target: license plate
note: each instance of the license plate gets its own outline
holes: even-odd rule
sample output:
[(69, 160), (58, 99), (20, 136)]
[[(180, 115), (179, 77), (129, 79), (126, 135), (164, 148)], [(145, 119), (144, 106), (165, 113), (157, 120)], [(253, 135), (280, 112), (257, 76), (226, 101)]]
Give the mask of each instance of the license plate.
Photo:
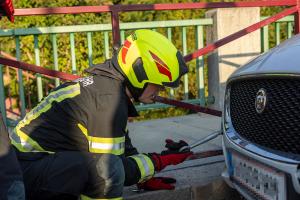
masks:
[(231, 179), (232, 178), (237, 184), (243, 186), (240, 188), (246, 188), (253, 195), (260, 199), (267, 200), (286, 200), (286, 194), (285, 177), (284, 173), (280, 172), (262, 164), (258, 163), (251, 159), (249, 159), (234, 152), (231, 152), (232, 175)]

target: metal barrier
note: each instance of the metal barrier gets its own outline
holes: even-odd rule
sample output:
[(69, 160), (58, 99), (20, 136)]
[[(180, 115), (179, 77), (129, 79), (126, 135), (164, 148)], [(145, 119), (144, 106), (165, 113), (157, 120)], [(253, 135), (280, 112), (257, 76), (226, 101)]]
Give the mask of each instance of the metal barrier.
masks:
[[(82, 25), (70, 26), (50, 27), (34, 28), (20, 29), (0, 30), (0, 39), (7, 36), (13, 40), (16, 46), (16, 60), (21, 60), (21, 45), (22, 37), (26, 37), (30, 36), (34, 38), (34, 44), (35, 64), (40, 66), (40, 61), (39, 36), (46, 35), (51, 39), (53, 54), (53, 69), (58, 71), (58, 57), (59, 59), (58, 51), (57, 38), (59, 38), (61, 34), (68, 34), (70, 42), (70, 57), (72, 65), (72, 74), (77, 74), (78, 70), (76, 62), (77, 58), (75, 53), (76, 49), (75, 45), (76, 33), (82, 33), (86, 34), (87, 49), (88, 55), (88, 66), (92, 66), (93, 64), (93, 33), (102, 33), (104, 46), (103, 53), (106, 59), (110, 57), (112, 48), (109, 45), (109, 35), (112, 30), (111, 24), (96, 24), (92, 25)], [(166, 35), (171, 41), (173, 36), (172, 31), (174, 27), (180, 27), (182, 32), (182, 37), (181, 38), (183, 46), (182, 52), (185, 56), (187, 53), (187, 28), (192, 26), (195, 31), (195, 46), (199, 48), (203, 47), (204, 39), (203, 26), (209, 25), (213, 24), (211, 19), (198, 19), (196, 20), (165, 21), (145, 22), (124, 23), (120, 24), (121, 32), (121, 40), (124, 40), (125, 36), (125, 31), (136, 29), (143, 29), (141, 28), (154, 29), (159, 28), (164, 29)], [(184, 91), (185, 101), (194, 103), (205, 102), (205, 94), (198, 94), (199, 99), (188, 99), (188, 76), (186, 76), (184, 80)], [(19, 81), (19, 90), (21, 102), (21, 111), (23, 117), (25, 113), (25, 94), (23, 82)], [(41, 76), (37, 74), (37, 91), (39, 102), (43, 97), (44, 95)], [(153, 105), (137, 105), (138, 110), (142, 110), (161, 107), (165, 107), (168, 105), (158, 104)], [(195, 74), (198, 81), (204, 81), (204, 72)], [(197, 69), (204, 67), (204, 62), (198, 61), (196, 64)], [(55, 86), (59, 86), (59, 80), (57, 77), (55, 81)], [(174, 96), (174, 90), (170, 90), (170, 97)], [(204, 91), (204, 87), (202, 84), (202, 88), (198, 88), (197, 91)], [(4, 104), (4, 102), (0, 100), (0, 104)], [(0, 70), (0, 76), (4, 76), (3, 75)], [(199, 82), (197, 85), (201, 85)], [(4, 90), (1, 87), (0, 90)]]
[[(109, 45), (109, 33), (111, 30), (111, 24), (95, 24), (93, 25), (82, 25), (70, 26), (50, 27), (34, 28), (20, 29), (0, 30), (0, 39), (8, 37), (15, 41), (17, 56), (17, 60), (21, 60), (20, 55), (21, 38), (25, 36), (32, 36), (34, 39), (34, 46), (39, 47), (39, 36), (43, 35), (47, 35), (51, 38), (53, 53), (53, 69), (58, 71), (58, 52), (57, 39), (60, 34), (68, 34), (70, 39), (71, 51), (72, 71), (75, 75), (78, 71), (76, 63), (77, 58), (75, 53), (76, 49), (75, 44), (76, 33), (85, 33), (88, 47), (88, 65), (93, 66), (93, 44), (92, 42), (93, 32), (102, 32), (104, 40), (104, 52), (105, 58), (109, 58), (112, 49)], [(148, 22), (126, 23), (120, 24), (121, 32), (121, 42), (125, 37), (125, 31), (127, 30), (145, 28), (165, 28), (166, 35), (171, 41), (172, 37), (172, 27), (181, 27), (182, 31), (182, 35), (183, 51), (186, 56), (187, 49), (187, 38), (186, 29), (191, 26), (195, 27), (196, 33), (195, 43), (201, 40), (199, 47), (203, 47), (203, 43), (204, 39), (203, 35), (203, 26), (212, 25), (212, 19), (201, 19), (197, 20), (188, 20), (164, 21)], [(292, 36), (293, 16), (288, 16), (275, 23), (276, 37), (276, 45), (280, 43), (280, 28), (282, 23), (286, 23), (287, 34), (288, 38)], [(196, 103), (202, 103), (204, 106), (205, 99), (204, 91), (204, 86), (197, 88), (199, 98), (193, 99), (188, 99), (187, 95), (188, 91), (188, 80), (187, 77), (184, 81), (184, 92), (187, 102)], [(261, 29), (262, 35), (262, 51), (267, 51), (269, 48), (268, 26), (266, 26)], [(138, 110), (142, 110), (156, 108), (164, 108), (168, 106), (164, 104), (152, 104), (150, 105), (141, 105), (137, 106)], [(43, 98), (43, 92), (41, 76), (38, 76), (38, 82), (37, 86), (39, 99)], [(35, 51), (35, 64), (39, 65), (39, 50), (38, 47)], [(198, 81), (204, 80), (204, 73), (196, 73), (196, 77)], [(24, 100), (25, 92), (22, 86), (20, 88), (20, 99)], [(23, 116), (25, 113), (25, 103), (21, 101), (22, 108), (21, 110)], [(203, 68), (204, 62), (197, 62), (197, 68)], [(55, 78), (55, 86), (58, 86), (60, 82), (59, 78)], [(4, 98), (0, 102), (2, 108), (4, 109)], [(0, 87), (2, 96), (4, 96), (4, 88)], [(170, 96), (174, 96), (174, 91), (170, 89)], [(2, 53), (3, 57), (9, 57), (3, 53)], [(0, 70), (0, 76), (4, 75)], [(262, 19), (266, 19), (268, 17), (262, 17)], [(199, 87), (202, 84), (198, 83)]]
[[(107, 31), (111, 29), (113, 38), (113, 45), (117, 46), (124, 37), (122, 33), (122, 24), (119, 24), (118, 14), (121, 12), (140, 11), (153, 10), (170, 10), (214, 8), (242, 7), (285, 6), (293, 6), (269, 18), (263, 20), (263, 21), (250, 26), (227, 37), (201, 48), (201, 44), (197, 46), (198, 50), (186, 56), (185, 59), (187, 62), (197, 58), (202, 64), (202, 56), (207, 53), (211, 52), (217, 48), (245, 35), (273, 22), (274, 22), (290, 14), (295, 14), (295, 32), (299, 33), (299, 10), (300, 0), (284, 0), (282, 1), (235, 2), (225, 3), (190, 3), (168, 4), (138, 5), (126, 5), (104, 6), (67, 7), (57, 8), (44, 8), (22, 9), (16, 9), (15, 16), (36, 15), (61, 14), (97, 13), (98, 12), (110, 12), (112, 17), (112, 29), (109, 24), (108, 27), (104, 27), (100, 26), (102, 30)], [(35, 34), (34, 39), (35, 45), (36, 64), (40, 66), (38, 43), (38, 34), (44, 34), (43, 31), (45, 31), (53, 37), (52, 41), (54, 48), (56, 39), (55, 32), (48, 30), (26, 29), (33, 32), (30, 34)], [(5, 30), (0, 33), (4, 35), (7, 34), (7, 35), (11, 34), (16, 35), (16, 58), (20, 60), (20, 41), (19, 37), (27, 32), (23, 29), (21, 32), (10, 30)], [(19, 89), (21, 96), (21, 111), (23, 117), (25, 113), (25, 101), (23, 85), (22, 70), (19, 69), (18, 77), (19, 81)], [(72, 71), (76, 72), (75, 52), (74, 43), (74, 31), (70, 33), (70, 38), (72, 61)], [(94, 30), (87, 31), (87, 39), (89, 43), (89, 54), (92, 55), (91, 46), (91, 36), (90, 32)], [(38, 88), (41, 88), (41, 80), (40, 75), (37, 75)], [(185, 76), (185, 85), (184, 89), (185, 93), (188, 91), (187, 84), (188, 79)], [(268, 43), (264, 40), (263, 50), (268, 50)], [(267, 37), (267, 28), (264, 27), (262, 32), (264, 37)], [(1, 93), (1, 97), (0, 102), (3, 102), (4, 94)], [(39, 93), (39, 100), (43, 96), (41, 90)], [(276, 33), (280, 31), (280, 26), (277, 26)], [(291, 35), (291, 25), (289, 25), (289, 35)], [(3, 80), (0, 79), (0, 88), (3, 84)], [(183, 33), (187, 31), (184, 26), (182, 29)], [(58, 59), (54, 52), (54, 61)], [(203, 105), (203, 98), (200, 102), (198, 99), (197, 103), (201, 102)], [(54, 63), (55, 70), (58, 66)], [(89, 63), (92, 64), (91, 59), (89, 59)], [(0, 104), (2, 110), (4, 106)], [(137, 29), (142, 27), (133, 27)], [(109, 53), (105, 53), (106, 57)], [(203, 85), (203, 83), (199, 83), (199, 85)], [(107, 39), (105, 44), (108, 44)], [(55, 83), (58, 84), (58, 79)], [(184, 43), (184, 36), (183, 38), (183, 45)], [(80, 28), (86, 27), (85, 25)], [(204, 91), (200, 89), (199, 91)]]
[[(275, 45), (276, 45), (280, 44), (281, 41), (285, 39), (290, 38), (293, 34), (294, 21), (294, 17), (292, 16), (287, 16), (275, 22), (274, 26), (275, 32)], [(270, 27), (268, 25), (261, 28), (261, 51), (264, 52), (268, 51), (270, 47), (269, 33), (269, 29)], [(282, 38), (281, 36), (281, 32), (282, 28), (285, 28), (287, 38)], [(269, 18), (267, 17), (261, 17), (262, 20)]]

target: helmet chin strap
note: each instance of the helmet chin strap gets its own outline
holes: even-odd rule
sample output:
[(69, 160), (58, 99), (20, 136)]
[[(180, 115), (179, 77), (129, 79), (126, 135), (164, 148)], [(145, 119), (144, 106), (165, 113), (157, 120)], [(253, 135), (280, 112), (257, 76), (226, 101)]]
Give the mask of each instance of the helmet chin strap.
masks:
[(126, 76), (122, 71), (119, 64), (118, 65), (117, 54), (115, 54), (114, 56), (113, 54), (112, 60), (111, 58), (112, 62), (112, 63), (115, 69), (120, 72), (125, 79), (125, 84), (131, 94), (132, 98), (133, 96), (134, 101), (139, 102), (139, 98), (142, 94), (147, 86), (147, 84), (145, 84), (144, 88), (137, 88), (132, 85)]
[(125, 82), (128, 89), (131, 95), (136, 102), (139, 102), (139, 98), (143, 93), (145, 89), (147, 86), (147, 84), (144, 84), (146, 85), (142, 88), (137, 88), (132, 85), (128, 79), (127, 78)]

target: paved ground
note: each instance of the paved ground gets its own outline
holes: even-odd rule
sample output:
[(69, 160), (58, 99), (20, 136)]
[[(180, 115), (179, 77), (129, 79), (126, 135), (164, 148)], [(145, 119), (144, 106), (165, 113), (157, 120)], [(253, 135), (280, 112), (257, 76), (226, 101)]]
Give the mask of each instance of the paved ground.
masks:
[[(134, 186), (125, 188), (124, 193), (124, 198), (130, 200), (150, 200), (154, 199), (159, 200), (222, 200), (235, 200), (240, 199), (239, 195), (224, 183), (220, 175), (225, 168), (224, 158), (222, 155), (209, 158), (187, 161), (179, 165), (168, 167), (156, 176), (167, 176), (177, 178), (176, 189), (173, 191), (158, 191), (150, 192), (142, 191), (137, 193), (132, 191), (136, 187)], [(170, 138), (176, 140), (183, 139), (189, 143), (193, 143), (215, 131), (220, 129), (221, 120), (220, 118), (204, 114), (193, 114), (186, 116), (130, 123), (129, 128), (131, 138), (134, 145), (138, 148), (139, 152), (160, 152), (164, 147), (164, 142), (165, 138)], [(221, 136), (211, 141), (192, 150), (198, 152), (210, 150), (221, 149)]]
[(174, 191), (160, 191), (148, 192), (150, 191), (133, 192), (132, 190), (137, 188), (133, 186), (125, 188), (124, 194), (124, 198), (130, 200), (153, 200), (151, 199), (160, 200), (172, 199), (185, 200), (191, 200), (193, 195), (192, 194), (200, 188), (208, 185), (214, 182), (220, 182), (221, 180), (220, 174), (224, 169), (224, 160), (222, 156), (217, 156), (206, 159), (200, 159), (191, 161), (187, 161), (180, 165), (166, 168), (166, 169), (155, 175), (158, 176), (172, 177), (177, 179), (176, 188)]
[[(148, 120), (146, 121), (129, 123), (128, 127), (130, 136), (133, 144), (137, 147), (140, 152), (160, 152), (164, 147), (164, 142), (166, 138), (170, 138), (174, 140), (178, 140), (182, 139), (189, 143), (192, 143), (208, 135), (214, 131), (220, 130), (221, 121), (221, 117), (215, 117), (210, 115), (202, 114), (192, 114), (187, 116), (169, 118), (154, 120)], [(197, 151), (221, 148), (221, 139), (220, 137), (204, 145), (197, 147), (192, 151)]]

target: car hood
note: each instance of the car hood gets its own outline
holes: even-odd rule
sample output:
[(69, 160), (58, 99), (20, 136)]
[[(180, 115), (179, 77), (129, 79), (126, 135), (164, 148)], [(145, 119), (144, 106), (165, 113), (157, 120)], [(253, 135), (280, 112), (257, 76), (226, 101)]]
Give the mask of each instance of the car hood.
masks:
[(244, 65), (233, 73), (230, 78), (235, 78), (239, 76), (249, 75), (266, 74), (300, 74), (300, 33), (287, 40), (265, 53), (264, 53), (257, 57), (253, 59)]

